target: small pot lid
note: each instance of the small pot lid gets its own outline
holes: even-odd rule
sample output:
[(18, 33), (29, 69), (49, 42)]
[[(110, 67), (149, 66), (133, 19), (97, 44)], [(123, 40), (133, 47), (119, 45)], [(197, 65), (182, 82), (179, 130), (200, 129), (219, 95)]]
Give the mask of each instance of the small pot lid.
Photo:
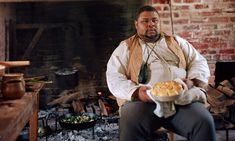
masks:
[(68, 75), (75, 74), (78, 70), (70, 68), (62, 68), (64, 69), (57, 70), (55, 73), (55, 74), (60, 75)]

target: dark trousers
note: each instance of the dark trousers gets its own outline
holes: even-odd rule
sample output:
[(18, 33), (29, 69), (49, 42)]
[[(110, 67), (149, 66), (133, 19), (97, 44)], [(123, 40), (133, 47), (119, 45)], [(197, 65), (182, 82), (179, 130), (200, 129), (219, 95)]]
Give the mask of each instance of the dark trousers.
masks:
[(138, 101), (134, 102), (130, 102), (126, 103), (121, 107), (120, 130), (120, 141), (146, 141), (147, 137), (151, 135), (155, 131), (161, 127), (165, 128), (192, 141), (216, 141), (216, 133), (213, 119), (211, 115), (207, 110), (202, 103), (196, 102), (188, 105), (182, 106), (176, 106), (176, 110), (177, 110), (176, 114), (168, 118), (160, 118), (156, 116), (152, 111), (156, 108), (154, 103), (146, 103)]

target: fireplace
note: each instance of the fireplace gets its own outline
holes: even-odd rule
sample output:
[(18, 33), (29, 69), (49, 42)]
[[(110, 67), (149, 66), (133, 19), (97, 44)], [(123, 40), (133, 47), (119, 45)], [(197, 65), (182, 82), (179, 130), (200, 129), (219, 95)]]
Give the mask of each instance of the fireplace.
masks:
[[(32, 64), (27, 67), (16, 68), (9, 70), (13, 72), (20, 72), (24, 73), (26, 77), (43, 76), (47, 76), (49, 80), (56, 82), (55, 72), (59, 70), (70, 69), (78, 70), (78, 90), (84, 94), (96, 94), (97, 89), (103, 87), (107, 88), (105, 74), (107, 62), (111, 54), (121, 41), (135, 32), (133, 19), (133, 15), (138, 7), (144, 4), (145, 0), (137, 1), (126, 1), (118, 0), (112, 1), (106, 0), (102, 1), (96, 0), (91, 0), (89, 1), (48, 2), (11, 3), (11, 6), (14, 12), (15, 19), (13, 20), (6, 21), (6, 28), (9, 32), (9, 60), (29, 60)], [(57, 83), (47, 84), (47, 87), (58, 88)]]
[(229, 80), (229, 82), (231, 78), (234, 77), (235, 77), (235, 62), (218, 62), (216, 63), (215, 74), (215, 85), (218, 86), (220, 82), (224, 81), (225, 80)]
[[(234, 130), (235, 122), (235, 62), (218, 62), (216, 63), (215, 74), (215, 84), (212, 88), (212, 84), (207, 94), (207, 98), (208, 102), (210, 105), (209, 110), (212, 114), (215, 120), (216, 129), (221, 130), (228, 130), (233, 128)], [(227, 140), (228, 138), (228, 132), (227, 134)]]

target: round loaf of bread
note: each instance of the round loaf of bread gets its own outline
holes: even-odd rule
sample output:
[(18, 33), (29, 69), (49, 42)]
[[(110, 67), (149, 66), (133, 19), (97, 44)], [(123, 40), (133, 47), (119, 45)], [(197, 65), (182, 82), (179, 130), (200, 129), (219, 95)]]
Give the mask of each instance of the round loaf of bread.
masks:
[(173, 96), (179, 94), (182, 88), (180, 84), (174, 81), (168, 81), (164, 82), (160, 82), (156, 83), (152, 89), (151, 88), (151, 93), (156, 96)]

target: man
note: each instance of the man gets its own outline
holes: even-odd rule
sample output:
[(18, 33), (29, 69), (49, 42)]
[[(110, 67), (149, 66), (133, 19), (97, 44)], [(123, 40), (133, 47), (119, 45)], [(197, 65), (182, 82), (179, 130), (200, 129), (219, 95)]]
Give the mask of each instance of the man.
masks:
[(190, 90), (198, 87), (202, 87), (207, 84), (209, 75), (209, 70), (206, 59), (196, 51), (189, 42), (177, 36), (171, 37), (161, 32), (160, 21), (159, 15), (155, 8), (148, 6), (143, 6), (138, 11), (135, 22), (135, 27), (137, 31), (137, 34), (121, 42), (119, 46), (114, 51), (107, 65), (107, 71), (106, 73), (108, 86), (113, 95), (117, 97), (120, 108), (120, 141), (144, 141), (158, 128), (163, 127), (187, 138), (192, 141), (216, 141), (214, 123), (212, 117), (203, 104), (193, 99), (189, 103), (180, 105), (174, 104), (175, 108), (174, 112), (167, 115), (163, 111), (163, 114), (154, 113), (156, 105), (146, 93), (155, 83), (177, 79), (183, 80), (189, 92), (186, 94), (190, 96)]

